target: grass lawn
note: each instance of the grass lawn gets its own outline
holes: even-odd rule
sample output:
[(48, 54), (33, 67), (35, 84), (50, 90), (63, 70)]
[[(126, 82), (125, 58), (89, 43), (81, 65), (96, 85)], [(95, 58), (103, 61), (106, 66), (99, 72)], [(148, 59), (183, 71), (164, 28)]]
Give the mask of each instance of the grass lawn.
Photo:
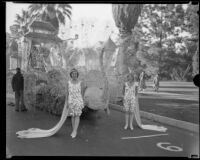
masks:
[[(152, 88), (152, 83), (148, 82), (147, 83), (147, 89), (143, 92), (145, 93), (141, 93), (139, 100), (140, 110), (164, 116), (175, 119), (193, 123), (198, 124), (199, 124), (199, 89), (192, 84), (194, 83), (186, 82), (172, 82), (168, 81), (170, 82), (161, 82), (160, 84), (160, 88), (158, 93), (155, 93)], [(122, 103), (118, 101), (118, 104), (122, 105)]]

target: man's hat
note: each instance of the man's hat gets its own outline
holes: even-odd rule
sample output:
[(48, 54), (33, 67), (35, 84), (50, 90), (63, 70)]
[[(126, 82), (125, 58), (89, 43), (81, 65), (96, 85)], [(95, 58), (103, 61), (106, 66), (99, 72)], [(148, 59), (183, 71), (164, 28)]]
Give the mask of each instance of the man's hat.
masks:
[(20, 72), (18, 71), (20, 71), (22, 70), (18, 67), (17, 66), (16, 71)]

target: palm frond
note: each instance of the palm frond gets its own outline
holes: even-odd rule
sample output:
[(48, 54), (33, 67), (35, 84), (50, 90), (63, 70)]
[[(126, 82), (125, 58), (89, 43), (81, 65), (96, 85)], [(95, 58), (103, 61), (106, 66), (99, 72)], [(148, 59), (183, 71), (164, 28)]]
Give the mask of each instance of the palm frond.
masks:
[(62, 12), (65, 12), (69, 14), (70, 16), (72, 14), (71, 9), (72, 11), (72, 7), (71, 6), (67, 4), (68, 5), (62, 4), (64, 5), (58, 5), (58, 9), (62, 10)]
[(47, 13), (45, 11), (41, 14), (37, 14), (40, 15), (41, 20), (42, 20), (46, 21), (47, 15)]
[(22, 10), (22, 17), (25, 17), (26, 16), (26, 12), (23, 8)]
[(70, 5), (66, 4), (60, 4), (59, 3), (58, 8), (63, 14), (67, 15), (67, 17), (71, 20), (72, 11), (71, 13), (71, 11), (72, 7)]
[(63, 12), (64, 14), (68, 14), (70, 17), (72, 14), (73, 13), (69, 10), (64, 9)]
[(20, 28), (20, 25), (18, 24), (15, 24), (11, 26), (17, 27), (15, 28), (18, 29)]
[(71, 15), (66, 14), (69, 19), (70, 21), (71, 19)]
[(58, 31), (59, 25), (59, 21), (57, 17), (54, 17), (54, 18), (50, 20), (50, 22)]
[(20, 21), (16, 19), (16, 20), (13, 21), (19, 25), (22, 23)]
[(58, 4), (58, 8), (65, 8), (72, 9), (71, 5), (67, 4)]
[(22, 17), (18, 14), (16, 14), (16, 18), (18, 21), (22, 21)]
[(39, 13), (35, 13), (37, 14), (32, 14), (31, 16), (31, 20), (30, 21), (32, 21), (34, 19), (40, 18), (41, 16), (41, 14)]
[[(62, 14), (62, 15), (65, 19), (66, 14), (71, 21), (71, 16), (67, 13), (62, 10), (61, 8), (57, 8), (56, 13), (58, 18), (58, 15)], [(61, 22), (63, 25), (65, 22), (64, 23)], [(64, 21), (65, 21), (65, 20), (64, 19)]]
[(51, 13), (55, 13), (55, 9), (56, 5), (54, 4), (49, 4), (46, 8), (47, 14), (48, 12)]
[[(51, 22), (54, 26), (55, 27), (57, 28), (57, 24), (59, 28), (59, 25), (58, 20), (61, 24), (65, 24), (65, 14), (71, 21), (71, 13), (72, 15), (71, 9), (72, 9), (71, 5), (67, 4), (34, 4), (29, 6), (29, 14), (34, 15), (31, 19), (36, 17), (40, 17), (43, 20)], [(54, 13), (57, 16), (55, 17), (54, 18)]]
[(22, 23), (26, 24), (28, 20), (30, 18), (30, 14), (29, 16), (28, 11), (24, 10), (22, 10)]
[(25, 18), (28, 19), (31, 17), (31, 16), (28, 11), (25, 11)]
[(68, 13), (64, 11), (63, 14), (64, 12), (64, 16), (65, 14), (71, 21), (71, 14)]
[(65, 18), (63, 14), (60, 10), (56, 10), (58, 16), (58, 20), (59, 20), (61, 24), (65, 24)]
[(45, 9), (43, 8), (47, 5), (41, 4), (34, 4), (29, 6), (29, 10), (30, 14), (39, 13), (37, 12), (41, 12)]
[(18, 32), (18, 30), (22, 27), (18, 24), (15, 24), (11, 26), (16, 28), (12, 29), (12, 31), (17, 32)]

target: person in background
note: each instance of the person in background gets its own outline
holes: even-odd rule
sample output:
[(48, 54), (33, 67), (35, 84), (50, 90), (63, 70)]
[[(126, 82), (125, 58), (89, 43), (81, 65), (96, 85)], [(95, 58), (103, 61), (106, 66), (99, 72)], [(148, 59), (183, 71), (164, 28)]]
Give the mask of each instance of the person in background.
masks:
[[(134, 110), (136, 106), (136, 97), (138, 94), (138, 87), (137, 83), (135, 79), (136, 77), (131, 73), (130, 72), (127, 76), (127, 82), (124, 83), (123, 92), (124, 97), (123, 100), (125, 115), (125, 125), (124, 127), (125, 131), (128, 127), (129, 122), (131, 122), (130, 123), (130, 129), (133, 130), (133, 124)], [(129, 116), (130, 117), (130, 121), (129, 120)]]
[(145, 87), (146, 89), (145, 78), (145, 74), (143, 70), (142, 73), (140, 75), (139, 79), (139, 83), (140, 91), (144, 91)]
[(22, 73), (21, 75), (21, 71), (20, 68), (16, 68), (16, 72), (17, 71), (15, 75), (13, 77), (11, 82), (12, 84), (12, 88), (15, 93), (15, 107), (16, 105), (15, 111), (19, 112), (19, 110), (23, 111), (27, 111), (27, 110), (24, 104), (24, 97), (23, 95), (24, 91), (23, 93), (24, 87), (24, 79)]
[(157, 93), (158, 92), (159, 86), (159, 76), (160, 75), (156, 74), (153, 80), (154, 85), (154, 89)]

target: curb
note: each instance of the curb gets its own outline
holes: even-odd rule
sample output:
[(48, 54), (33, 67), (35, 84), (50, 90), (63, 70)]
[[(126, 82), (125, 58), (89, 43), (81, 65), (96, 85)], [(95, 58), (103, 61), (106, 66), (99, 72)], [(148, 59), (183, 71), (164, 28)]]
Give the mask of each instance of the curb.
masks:
[[(151, 113), (143, 111), (140, 111), (141, 117), (162, 123), (173, 126), (183, 129), (194, 132), (199, 133), (199, 125), (188, 122), (178, 120), (171, 118), (166, 117)], [(115, 104), (109, 103), (109, 107), (112, 109), (122, 112), (124, 112), (123, 109), (123, 107), (119, 105)], [(6, 97), (13, 98), (14, 98), (14, 95), (9, 94), (8, 93)]]
[(140, 92), (141, 95), (166, 95), (171, 97), (175, 96), (179, 96), (181, 97), (176, 97), (176, 99), (180, 99), (192, 101), (199, 101), (197, 96), (196, 98), (193, 97), (187, 97), (187, 95), (180, 94), (176, 94), (167, 92), (152, 92), (146, 91), (148, 92)]
[[(147, 119), (148, 119), (162, 123), (173, 126), (183, 129), (194, 132), (199, 133), (199, 125), (188, 122), (178, 120), (171, 118), (166, 117), (158, 115), (143, 111), (140, 111), (141, 116)], [(122, 108), (123, 108), (122, 106), (110, 103), (109, 106), (111, 109), (116, 110), (122, 112), (124, 112)]]

